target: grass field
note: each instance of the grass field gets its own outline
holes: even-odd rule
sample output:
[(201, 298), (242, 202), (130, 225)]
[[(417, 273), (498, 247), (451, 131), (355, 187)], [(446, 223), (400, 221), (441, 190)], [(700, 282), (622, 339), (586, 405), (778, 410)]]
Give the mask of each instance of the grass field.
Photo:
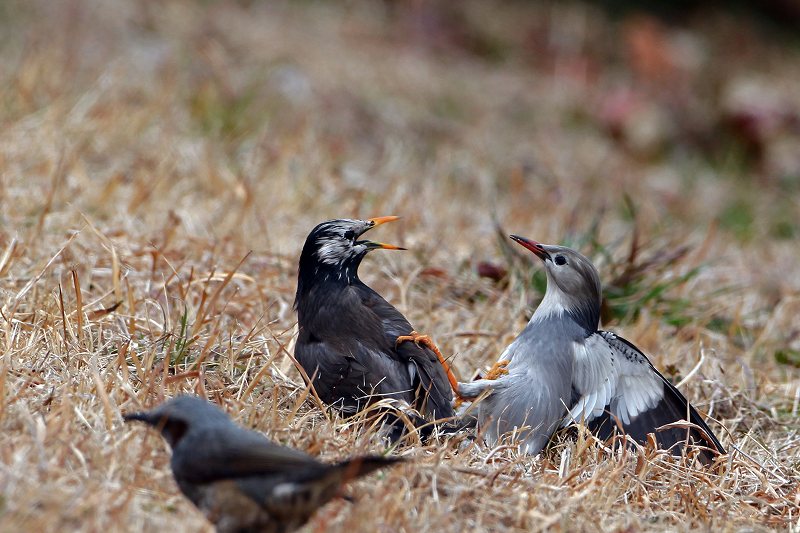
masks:
[(520, 457), (510, 448), (490, 449), (465, 437), (396, 451), (414, 461), (352, 485), (353, 503), (338, 500), (317, 514), (308, 531), (747, 531), (800, 529), (800, 320), (800, 47), (796, 39), (720, 12), (699, 12), (678, 28), (641, 14), (614, 18), (585, 4), (348, 2), (32, 1), (0, 2), (0, 305), (0, 531), (199, 530), (210, 526), (179, 492), (168, 469), (169, 449), (156, 433), (124, 425), (120, 416), (183, 392), (196, 392), (222, 405), (238, 422), (329, 461), (384, 448), (371, 431), (319, 411), (286, 354), (292, 350), (296, 264), (305, 236), (320, 220), (400, 214), (402, 221), (376, 229), (371, 238), (408, 247), (408, 252), (375, 252), (362, 264), (362, 278), (401, 309), (418, 329), (432, 335), (464, 379), (490, 364), (524, 325), (542, 294), (544, 277), (534, 259), (504, 237), (512, 232), (548, 243), (568, 243), (595, 259), (606, 287), (603, 324), (637, 343), (704, 413), (731, 454), (716, 470), (694, 470), (657, 452), (615, 453), (587, 436), (561, 436), (538, 458)]

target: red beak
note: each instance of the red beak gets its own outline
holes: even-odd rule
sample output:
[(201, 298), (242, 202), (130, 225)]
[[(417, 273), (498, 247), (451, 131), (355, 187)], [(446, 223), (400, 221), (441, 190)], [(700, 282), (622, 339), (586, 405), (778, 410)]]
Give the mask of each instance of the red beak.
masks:
[(543, 261), (550, 258), (550, 254), (545, 250), (542, 244), (535, 241), (530, 240), (520, 236), (514, 235), (510, 235), (510, 238), (532, 252)]

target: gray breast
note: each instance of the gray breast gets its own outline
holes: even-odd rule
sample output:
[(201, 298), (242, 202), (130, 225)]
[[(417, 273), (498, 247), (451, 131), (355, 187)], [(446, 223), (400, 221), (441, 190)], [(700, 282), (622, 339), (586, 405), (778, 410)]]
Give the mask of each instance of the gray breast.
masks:
[(491, 445), (500, 442), (503, 436), (515, 438), (521, 442), (525, 453), (536, 454), (543, 448), (566, 413), (571, 400), (573, 341), (584, 334), (582, 329), (560, 317), (553, 317), (529, 325), (509, 347), (503, 357), (511, 361), (507, 368), (508, 374), (501, 377), (493, 393), (481, 403), (479, 418), (487, 440)]

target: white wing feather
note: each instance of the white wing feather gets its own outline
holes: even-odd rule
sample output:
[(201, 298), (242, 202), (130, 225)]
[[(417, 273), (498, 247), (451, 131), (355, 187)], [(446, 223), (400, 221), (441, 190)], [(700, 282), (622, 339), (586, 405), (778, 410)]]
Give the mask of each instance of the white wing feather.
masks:
[(620, 350), (608, 343), (607, 337), (614, 338), (613, 334), (606, 332), (598, 332), (588, 337), (582, 342), (574, 344), (573, 389), (581, 395), (563, 422), (563, 426), (582, 421), (587, 423), (603, 414), (607, 409), (624, 424), (629, 424), (631, 420), (641, 413), (656, 406), (663, 396), (663, 383), (644, 358), (637, 353)]

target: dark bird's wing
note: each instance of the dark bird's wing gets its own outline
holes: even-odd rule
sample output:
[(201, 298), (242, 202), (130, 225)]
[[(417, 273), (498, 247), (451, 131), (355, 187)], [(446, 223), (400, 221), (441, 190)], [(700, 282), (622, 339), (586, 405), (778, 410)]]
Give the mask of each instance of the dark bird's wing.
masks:
[(315, 510), (337, 495), (342, 485), (348, 481), (367, 474), (376, 470), (403, 461), (399, 458), (372, 456), (352, 458), (338, 464), (324, 465), (320, 468), (296, 470), (292, 475), (277, 482), (273, 479), (262, 477), (251, 477), (239, 480), (238, 485), (241, 490), (268, 511), (270, 515), (284, 522), (293, 522), (299, 525), (305, 522)]
[(247, 509), (242, 500), (243, 496), (258, 504), (265, 514), (259, 519), (277, 531), (289, 531), (304, 524), (315, 510), (336, 495), (342, 483), (388, 465), (398, 462), (403, 459), (370, 456), (352, 459), (333, 465), (322, 463), (302, 452), (273, 443), (258, 433), (233, 426), (206, 429), (186, 436), (173, 452), (172, 467), (177, 482), (186, 495), (201, 507), (219, 508), (223, 502), (238, 503), (235, 509), (220, 509), (228, 514)]
[(414, 389), (407, 363), (400, 359), (394, 351), (394, 345), (388, 342), (383, 327), (383, 323), (370, 307), (364, 304), (361, 292), (352, 286), (336, 294), (336, 298), (318, 298), (310, 316), (301, 327), (295, 349), (295, 358), (313, 381), (316, 392), (324, 402), (348, 414), (354, 413), (366, 406), (368, 396), (400, 398), (412, 405), (414, 398)]
[(363, 304), (381, 321), (384, 336), (382, 349), (390, 351), (392, 357), (405, 363), (416, 398), (415, 407), (424, 413), (436, 419), (449, 418), (455, 415), (452, 405), (453, 392), (446, 374), (435, 353), (426, 347), (412, 342), (396, 343), (397, 337), (411, 334), (413, 328), (406, 318), (393, 306), (370, 288), (362, 293)]
[[(603, 439), (608, 438), (619, 428), (639, 442), (645, 442), (649, 433), (654, 433), (659, 446), (680, 454), (687, 441), (708, 448), (700, 457), (705, 462), (710, 462), (716, 453), (725, 453), (721, 444), (702, 418), (681, 393), (656, 370), (644, 354), (628, 341), (609, 332), (599, 331), (576, 345), (573, 372), (573, 395), (568, 418), (564, 422), (583, 421)], [(666, 428), (658, 431), (661, 426), (687, 420), (698, 428)]]
[(173, 451), (171, 463), (176, 479), (193, 483), (206, 483), (226, 479), (232, 479), (256, 475), (268, 475), (279, 477), (300, 470), (326, 467), (312, 457), (300, 451), (273, 443), (259, 433), (241, 428), (232, 423), (221, 426), (192, 431), (181, 440)]
[(295, 357), (313, 381), (316, 392), (324, 402), (340, 409), (346, 413), (352, 413), (366, 406), (368, 396), (400, 399), (426, 413), (434, 413), (437, 418), (452, 417), (452, 392), (445, 374), (435, 354), (428, 349), (409, 342), (396, 346), (397, 337), (411, 333), (413, 328), (400, 312), (374, 291), (363, 284), (354, 284), (339, 292), (336, 298), (318, 298), (312, 313), (301, 328), (295, 350)]
[(316, 392), (325, 403), (334, 407), (346, 414), (353, 414), (361, 409), (367, 404), (370, 397), (392, 397), (413, 403), (413, 387), (406, 366), (375, 347), (355, 339), (350, 339), (346, 342), (333, 343), (321, 340), (314, 342), (298, 343), (295, 352), (295, 356), (311, 378)]

